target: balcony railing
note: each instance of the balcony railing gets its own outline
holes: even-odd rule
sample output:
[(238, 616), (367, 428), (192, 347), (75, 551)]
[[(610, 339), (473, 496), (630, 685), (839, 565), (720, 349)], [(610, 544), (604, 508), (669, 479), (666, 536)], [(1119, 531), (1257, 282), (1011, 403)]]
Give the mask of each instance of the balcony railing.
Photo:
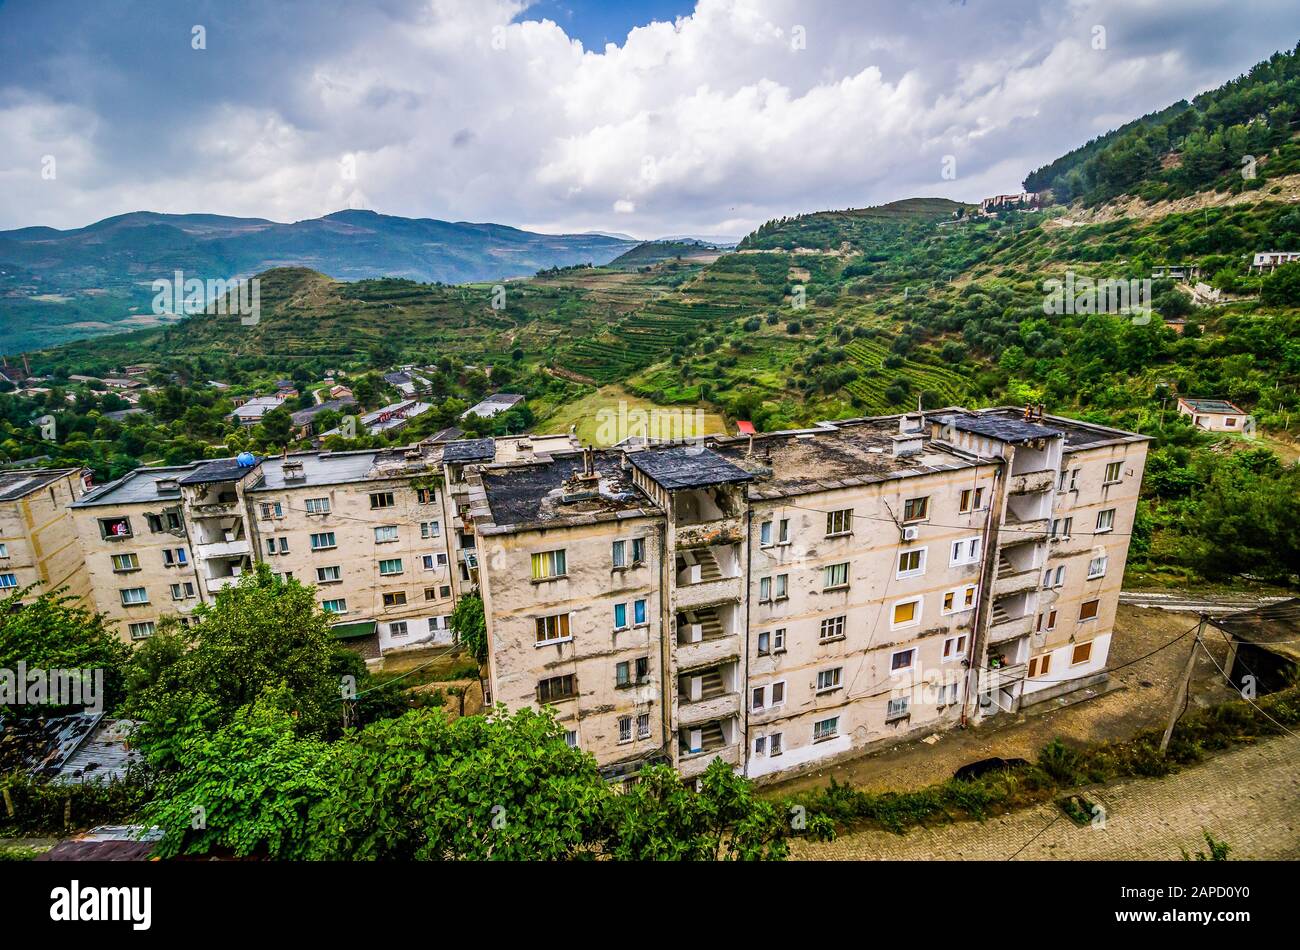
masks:
[(1013, 494), (1021, 494), (1045, 492), (1053, 489), (1055, 482), (1055, 473), (1050, 470), (1039, 470), (1041, 471), (1024, 473), (1011, 476), (1008, 482), (1008, 493)]
[(743, 539), (743, 526), (740, 518), (725, 518), (678, 526), (675, 533), (676, 548), (680, 550), (742, 543)]

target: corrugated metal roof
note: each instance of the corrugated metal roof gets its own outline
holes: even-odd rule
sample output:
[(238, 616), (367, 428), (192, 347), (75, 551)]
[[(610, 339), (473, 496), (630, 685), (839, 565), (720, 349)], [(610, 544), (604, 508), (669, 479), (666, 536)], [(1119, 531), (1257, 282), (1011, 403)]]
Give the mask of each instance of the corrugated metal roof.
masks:
[(754, 479), (753, 475), (735, 465), (719, 454), (702, 446), (678, 446), (672, 448), (641, 451), (628, 454), (629, 462), (662, 487), (671, 491), (685, 488), (702, 487), (710, 485), (748, 482)]

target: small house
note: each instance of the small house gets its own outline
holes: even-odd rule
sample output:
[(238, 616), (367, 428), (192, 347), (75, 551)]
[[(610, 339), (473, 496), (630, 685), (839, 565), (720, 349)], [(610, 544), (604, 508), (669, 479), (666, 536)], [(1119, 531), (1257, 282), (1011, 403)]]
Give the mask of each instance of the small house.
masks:
[(1190, 416), (1195, 426), (1206, 431), (1221, 432), (1240, 432), (1245, 430), (1246, 422), (1249, 417), (1244, 411), (1230, 402), (1220, 399), (1203, 399), (1180, 397), (1178, 401), (1178, 410), (1180, 414)]

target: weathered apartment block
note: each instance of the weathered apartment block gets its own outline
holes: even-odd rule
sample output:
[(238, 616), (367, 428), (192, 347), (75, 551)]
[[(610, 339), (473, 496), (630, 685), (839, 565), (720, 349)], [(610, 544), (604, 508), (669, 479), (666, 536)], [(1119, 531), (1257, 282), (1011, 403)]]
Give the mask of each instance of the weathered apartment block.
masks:
[(71, 503), (92, 602), (130, 638), (148, 637), (166, 614), (186, 615), (259, 561), (316, 587), (320, 605), (337, 616), (336, 633), (378, 654), (409, 645), (452, 640), (446, 623), (457, 597), (476, 588), (483, 594), (490, 642), (488, 698), (512, 708), (552, 706), (573, 743), (593, 753), (611, 778), (631, 774), (648, 761), (667, 761), (692, 777), (718, 757), (755, 778), (814, 766), (872, 745), (1022, 707), (1100, 681), (1104, 672), (1146, 452), (1146, 437), (1024, 409), (955, 410), (823, 423), (811, 429), (674, 445), (627, 445), (603, 451), (584, 450), (571, 435), (462, 440), (378, 451), (301, 453), (138, 470)]
[(573, 742), (592, 752), (612, 777), (630, 773), (647, 761), (670, 761), (689, 777), (719, 758), (755, 777), (812, 766), (870, 745), (1007, 711), (1100, 681), (1103, 675), (1146, 451), (1146, 437), (1024, 410), (949, 411), (829, 423), (804, 431), (707, 440), (703, 445), (627, 447), (618, 451), (555, 454), (513, 463), (483, 463), (467, 480), (489, 627), (491, 698), (511, 707), (552, 705)]
[(90, 581), (84, 566), (70, 507), (85, 492), (85, 481), (81, 469), (38, 469), (0, 473), (0, 597), (35, 584), (37, 594), (59, 590), (85, 604), (89, 604)]
[[(458, 452), (477, 462), (514, 461), (527, 452), (528, 439), (491, 439), (374, 451), (297, 453), (260, 459), (249, 456), (164, 468), (143, 468), (88, 492), (70, 507), (94, 607), (117, 623), (124, 637), (137, 641), (153, 634), (163, 616), (186, 617), (261, 561), (276, 572), (316, 586), (320, 606), (336, 616), (335, 635), (354, 642), (370, 659), (394, 648), (453, 639), (447, 621), (457, 595), (476, 584), (475, 542), (453, 499), (464, 496)], [(534, 440), (553, 448), (575, 449), (568, 437)]]

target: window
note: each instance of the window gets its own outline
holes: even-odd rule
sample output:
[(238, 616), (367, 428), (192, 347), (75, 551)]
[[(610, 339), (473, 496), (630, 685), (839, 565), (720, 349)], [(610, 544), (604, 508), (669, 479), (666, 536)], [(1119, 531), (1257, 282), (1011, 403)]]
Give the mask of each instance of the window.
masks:
[(638, 715), (637, 720), (637, 737), (640, 739), (646, 739), (650, 737), (651, 733), (651, 716), (647, 713)]
[(891, 626), (898, 627), (919, 623), (921, 615), (921, 598), (896, 603), (893, 607), (892, 611)]
[(769, 756), (778, 756), (782, 754), (782, 733), (776, 733), (768, 736), (769, 744)]
[(910, 522), (924, 520), (928, 517), (928, 506), (929, 496), (913, 498), (905, 500), (903, 508), (903, 522)]
[(788, 593), (788, 574), (781, 574), (775, 576), (775, 591), (774, 593), (775, 599), (780, 600), (786, 598)]
[(576, 695), (576, 680), (573, 673), (541, 680), (538, 685), (538, 700), (542, 703), (552, 702), (571, 698)]
[(789, 518), (781, 518), (778, 524), (778, 543), (784, 544), (790, 542)]
[(1035, 678), (1040, 677), (1049, 673), (1050, 669), (1052, 653), (1046, 653), (1031, 658), (1028, 667), (1028, 678)]
[(155, 634), (156, 626), (154, 621), (146, 621), (129, 624), (129, 633), (132, 640), (140, 640), (145, 639)]
[(612, 542), (612, 564), (614, 568), (622, 568), (626, 566), (626, 542), (622, 540)]
[(260, 506), (261, 516), (263, 519), (282, 518), (283, 514), (282, 503), (278, 502), (262, 503)]
[(563, 576), (567, 573), (566, 564), (565, 549), (536, 553), (531, 556), (532, 579), (537, 580)]
[(421, 555), (421, 564), (423, 569), (427, 571), (435, 569), (435, 559), (434, 555)]
[(758, 711), (766, 708), (766, 686), (754, 687), (751, 692), (751, 710)]
[(965, 656), (967, 644), (967, 635), (959, 635), (961, 636), (947, 638), (944, 642), (943, 653), (943, 659), (947, 661), (961, 658)]
[(853, 509), (834, 510), (827, 513), (826, 536), (832, 536), (849, 534), (852, 530)]
[(164, 565), (168, 567), (180, 565), (183, 566), (187, 564), (187, 556), (185, 548), (167, 548), (162, 551)]
[(618, 718), (618, 727), (619, 737), (618, 742), (623, 743), (632, 741), (632, 718), (629, 716), (623, 716)]
[(328, 514), (331, 510), (331, 503), (328, 497), (310, 498), (305, 500), (305, 509), (307, 514)]
[(618, 603), (614, 605), (614, 629), (621, 630), (627, 628), (627, 605), (624, 603)]
[(631, 675), (630, 664), (627, 660), (616, 663), (616, 687), (627, 687), (631, 685)]
[(1104, 480), (1104, 484), (1113, 484), (1122, 480), (1122, 461), (1115, 461), (1107, 464), (1105, 469)]
[(900, 552), (897, 567), (897, 578), (919, 576), (925, 572), (926, 548), (918, 548)]
[(637, 684), (644, 684), (648, 682), (649, 678), (649, 657), (640, 657), (635, 660), (635, 676)]
[(941, 682), (938, 686), (937, 700), (936, 704), (941, 708), (949, 704), (957, 703), (959, 695), (959, 682), (951, 682), (945, 684)]
[(337, 566), (316, 567), (316, 575), (318, 583), (328, 583), (339, 582), (341, 579), (341, 568)]
[(639, 626), (647, 623), (647, 602), (643, 599), (634, 601), (634, 624)]
[(637, 565), (645, 563), (645, 538), (634, 538), (631, 542), (631, 560), (633, 565)]
[(779, 628), (772, 631), (766, 631), (758, 633), (758, 655), (766, 655), (784, 652), (785, 646), (785, 628)]
[(331, 532), (315, 533), (310, 536), (310, 545), (312, 550), (322, 550), (336, 547), (335, 535), (332, 531)]
[(1052, 609), (1039, 613), (1036, 622), (1036, 632), (1041, 632), (1054, 630), (1056, 625), (1058, 613), (1058, 609)]
[(779, 681), (771, 685), (771, 704), (773, 707), (783, 705), (785, 694), (785, 681)]
[(1108, 563), (1108, 556), (1103, 554), (1091, 558), (1088, 570), (1087, 579), (1094, 579), (1099, 578), (1105, 575)]
[(381, 559), (379, 562), (379, 574), (382, 576), (389, 576), (403, 573), (403, 564), (400, 558), (394, 559)]
[(451, 589), (450, 585), (443, 585), (440, 587), (441, 597), (446, 598), (451, 597)]
[(127, 572), (139, 570), (139, 565), (138, 556), (133, 553), (113, 555), (112, 560), (114, 572)]
[(817, 672), (817, 682), (816, 689), (818, 693), (822, 693), (832, 691), (841, 687), (841, 680), (842, 668), (839, 667)]
[(10, 589), (18, 586), (18, 582), (15, 573), (4, 573), (0, 575), (0, 589)]
[(0, 558), (7, 557), (9, 556), (8, 548), (7, 547), (7, 543), (0, 542)]
[(773, 524), (771, 520), (760, 523), (760, 546), (770, 546), (772, 543), (772, 530)]
[(1071, 665), (1079, 665), (1089, 662), (1091, 658), (1092, 646), (1092, 641), (1076, 644), (1073, 648), (1071, 659)]
[(144, 587), (134, 587), (120, 590), (121, 603), (125, 606), (148, 604), (149, 600), (147, 592)]
[(346, 599), (340, 598), (341, 599), (326, 600), (322, 602), (322, 609), (327, 612), (339, 614), (346, 613), (347, 609)]
[(915, 649), (910, 648), (905, 650), (894, 652), (891, 656), (891, 672), (897, 672), (906, 670), (912, 667), (915, 656)]
[(819, 635), (819, 642), (826, 642), (841, 639), (845, 636), (846, 617), (842, 615), (823, 619), (820, 624)]
[(569, 614), (562, 614), (535, 618), (536, 632), (536, 643), (541, 644), (561, 641), (570, 639)]
[(405, 592), (388, 592), (382, 594), (382, 603), (385, 608), (404, 606), (407, 602), (407, 597)]
[(981, 546), (981, 538), (977, 536), (953, 541), (950, 558), (950, 566), (957, 566), (976, 563), (980, 560)]
[(976, 585), (968, 585), (961, 588), (945, 592), (943, 596), (942, 613), (949, 614), (965, 611), (973, 608), (976, 594)]
[(375, 543), (387, 543), (399, 541), (399, 530), (397, 526), (376, 526), (374, 530)]
[(838, 732), (838, 716), (814, 722), (813, 741), (817, 742), (832, 738), (836, 736)]
[(1099, 605), (1099, 601), (1095, 599), (1094, 600), (1086, 601), (1080, 605), (1079, 618), (1081, 622), (1095, 619), (1098, 615)]
[(437, 538), (441, 536), (440, 522), (436, 521), (420, 522), (421, 539), (428, 539)]
[(378, 492), (369, 494), (370, 509), (376, 509), (389, 508), (395, 506), (394, 495), (392, 492)]
[(389, 624), (389, 634), (393, 637), (403, 637), (408, 635), (409, 629), (407, 621), (396, 621)]
[(759, 600), (762, 602), (769, 602), (772, 598), (771, 592), (772, 586), (772, 581), (771, 577), (762, 577), (759, 582)]
[(565, 730), (565, 743), (571, 748), (577, 748), (578, 744), (578, 735), (576, 730)]
[(437, 497), (435, 489), (427, 488), (417, 488), (416, 493), (417, 503), (423, 505), (435, 503)]
[(98, 520), (102, 539), (110, 540), (131, 537), (132, 533), (129, 518), (107, 518)]
[[(846, 561), (838, 564), (828, 565), (824, 568), (824, 589), (829, 590), (848, 586), (848, 571), (849, 565)], [(784, 590), (780, 594), (784, 596)]]
[(1077, 490), (1077, 481), (1080, 469), (1076, 468), (1071, 470), (1062, 469), (1059, 475), (1057, 487), (1058, 492), (1073, 491)]
[(1096, 532), (1101, 533), (1113, 530), (1115, 518), (1115, 509), (1105, 509), (1098, 512), (1096, 526)]
[(754, 741), (754, 752), (755, 756), (763, 756), (766, 751), (766, 737), (762, 736), (757, 736)]
[(1071, 536), (1073, 519), (1072, 517), (1051, 519), (1050, 536), (1053, 538), (1063, 538), (1067, 539)]
[(1043, 586), (1047, 588), (1059, 588), (1064, 585), (1065, 571), (1065, 566), (1061, 565), (1054, 569), (1048, 568), (1044, 575)]
[(191, 582), (174, 583), (170, 587), (173, 600), (178, 600), (191, 599), (196, 596), (195, 585)]
[(906, 697), (891, 698), (887, 704), (885, 719), (887, 723), (897, 721), (909, 717), (909, 699)]
[(959, 507), (960, 513), (967, 513), (981, 509), (984, 488), (982, 487), (971, 489), (963, 489), (960, 494)]

